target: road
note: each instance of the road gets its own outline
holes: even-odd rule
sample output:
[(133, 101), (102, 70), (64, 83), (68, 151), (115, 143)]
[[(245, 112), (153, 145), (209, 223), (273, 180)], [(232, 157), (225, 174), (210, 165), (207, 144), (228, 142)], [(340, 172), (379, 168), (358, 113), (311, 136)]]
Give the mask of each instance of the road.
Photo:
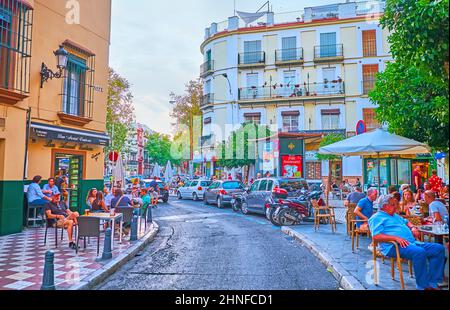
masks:
[(187, 200), (180, 201), (171, 197), (169, 204), (161, 204), (154, 212), (154, 218), (161, 228), (154, 241), (144, 250), (96, 288), (100, 290), (255, 290), (280, 290), (284, 289), (295, 290), (338, 290), (338, 283), (320, 262), (307, 250), (260, 215), (245, 215), (233, 212), (230, 208), (222, 209)]

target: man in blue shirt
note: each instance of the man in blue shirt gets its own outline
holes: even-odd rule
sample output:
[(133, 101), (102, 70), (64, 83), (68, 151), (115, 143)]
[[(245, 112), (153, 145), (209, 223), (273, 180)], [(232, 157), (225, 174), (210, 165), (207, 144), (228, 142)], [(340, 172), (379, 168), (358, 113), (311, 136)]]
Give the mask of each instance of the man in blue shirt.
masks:
[(41, 191), (43, 192), (45, 196), (50, 197), (60, 194), (60, 192), (58, 188), (55, 184), (55, 179), (53, 178), (49, 178), (48, 181), (48, 183), (43, 186), (43, 190)]
[(41, 189), (39, 185), (41, 181), (42, 177), (40, 176), (35, 176), (32, 181), (32, 182), (28, 187), (27, 196), (29, 204), (35, 206), (44, 206), (49, 202), (51, 201), (51, 198), (45, 195), (44, 194)]
[(448, 211), (444, 204), (441, 202), (436, 200), (436, 195), (434, 191), (429, 190), (425, 192), (424, 197), (426, 203), (428, 204), (429, 208), (429, 214), (434, 221), (437, 222), (443, 222), (444, 217), (449, 215)]
[(347, 207), (350, 203), (355, 203), (355, 204), (359, 203), (360, 200), (366, 197), (366, 196), (362, 191), (361, 187), (356, 186), (354, 191), (349, 194), (344, 202), (344, 203)]
[(390, 241), (398, 242), (400, 257), (405, 258), (412, 261), (415, 274), (417, 289), (438, 290), (438, 283), (442, 282), (444, 273), (445, 263), (445, 249), (441, 244), (433, 243), (426, 243), (418, 241), (420, 234), (417, 228), (396, 213), (397, 201), (391, 196), (384, 199), (381, 204), (381, 210), (374, 215), (369, 220), (369, 225), (374, 241), (380, 243), (380, 249), (382, 254), (388, 257), (396, 257), (396, 251), (394, 246)]
[[(368, 219), (372, 216), (373, 212), (373, 202), (377, 199), (378, 193), (377, 189), (373, 188), (369, 188), (367, 192), (367, 197), (364, 198), (359, 201), (354, 211), (355, 215), (356, 215), (355, 219), (358, 220), (363, 220), (366, 222), (356, 222), (356, 227), (362, 229), (368, 229), (367, 224)], [(363, 226), (362, 228), (360, 227)]]

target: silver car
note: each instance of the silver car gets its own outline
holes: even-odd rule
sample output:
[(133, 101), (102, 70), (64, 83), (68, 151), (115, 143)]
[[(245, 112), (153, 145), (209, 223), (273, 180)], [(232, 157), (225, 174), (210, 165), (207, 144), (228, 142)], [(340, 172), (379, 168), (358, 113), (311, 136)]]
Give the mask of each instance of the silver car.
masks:
[(245, 192), (245, 187), (243, 183), (238, 180), (229, 180), (227, 181), (216, 181), (207, 188), (204, 194), (204, 203), (208, 205), (209, 204), (217, 204), (218, 208), (222, 208), (226, 205), (230, 205), (233, 195), (237, 194), (241, 194)]

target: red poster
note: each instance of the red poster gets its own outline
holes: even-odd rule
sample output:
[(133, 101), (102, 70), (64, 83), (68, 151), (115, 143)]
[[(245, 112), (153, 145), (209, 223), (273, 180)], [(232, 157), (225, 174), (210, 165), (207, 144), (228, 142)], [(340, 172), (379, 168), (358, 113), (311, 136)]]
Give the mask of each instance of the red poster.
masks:
[(300, 178), (303, 176), (302, 163), (302, 156), (298, 155), (283, 155), (282, 158), (282, 176), (288, 178)]

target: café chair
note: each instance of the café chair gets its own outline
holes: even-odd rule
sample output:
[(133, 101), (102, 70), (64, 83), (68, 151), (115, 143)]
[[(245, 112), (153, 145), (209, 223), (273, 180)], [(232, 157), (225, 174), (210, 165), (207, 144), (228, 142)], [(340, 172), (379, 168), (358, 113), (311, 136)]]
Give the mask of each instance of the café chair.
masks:
[(354, 211), (355, 207), (356, 209), (357, 204), (353, 203), (349, 203), (348, 207), (347, 208), (345, 217), (346, 221), (346, 227), (347, 235), (349, 235), (350, 237), (351, 233), (350, 210)]
[(60, 240), (62, 241), (63, 239), (64, 229), (65, 231), (64, 227), (60, 228), (58, 228), (56, 219), (48, 219), (46, 215), (45, 218), (45, 220), (46, 226), (44, 238), (44, 245), (46, 245), (47, 240), (48, 230), (53, 228), (55, 233), (55, 247), (59, 246), (58, 245), (58, 230), (61, 229), (61, 235)]
[(100, 219), (98, 218), (90, 217), (86, 216), (78, 217), (78, 231), (76, 239), (77, 239), (76, 244), (76, 253), (78, 253), (78, 249), (79, 241), (82, 237), (84, 240), (84, 248), (86, 248), (86, 237), (90, 238), (91, 237), (97, 237), (97, 255), (99, 255), (100, 247), (100, 236), (101, 232), (100, 227)]
[(116, 207), (115, 210), (116, 213), (121, 213), (123, 217), (121, 218), (125, 228), (125, 225), (130, 225), (132, 221), (133, 217), (134, 209), (133, 207)]
[(326, 220), (331, 226), (333, 234), (334, 233), (335, 233), (337, 229), (336, 227), (336, 223), (334, 211), (334, 208), (329, 206), (319, 206), (318, 201), (316, 200), (311, 200), (312, 206), (314, 210), (314, 228), (316, 232), (320, 227), (320, 223), (322, 220)]
[(355, 208), (348, 208), (348, 221), (350, 229), (350, 233), (352, 244), (352, 251), (354, 254), (355, 244), (355, 239), (356, 241), (356, 249), (360, 248), (359, 247), (359, 236), (362, 235), (366, 235), (370, 238), (370, 231), (368, 230), (364, 230), (356, 227), (357, 222), (366, 222), (363, 220), (357, 220), (354, 211), (356, 207), (355, 205)]
[[(395, 263), (397, 263), (397, 267), (399, 272), (399, 278), (402, 290), (406, 289), (405, 288), (402, 266), (402, 262), (406, 260), (401, 258), (399, 251), (399, 245), (393, 241), (389, 242), (394, 245), (396, 252), (396, 258), (388, 257), (384, 256), (382, 253), (377, 250), (378, 243), (372, 239), (372, 243), (374, 248), (373, 254), (374, 276), (374, 284), (378, 287), (378, 281), (377, 260), (377, 256), (383, 259), (389, 259), (391, 263), (391, 274), (392, 280), (395, 280)], [(407, 260), (409, 269), (410, 277), (413, 278), (413, 268), (411, 260)]]
[[(35, 222), (41, 222), (41, 227), (43, 227), (44, 226), (46, 222), (45, 215), (42, 215), (39, 219), (38, 215), (38, 212), (42, 210), (42, 214), (46, 213), (45, 212), (45, 205), (30, 205), (28, 201), (28, 195), (26, 194), (27, 209), (26, 212), (26, 227), (29, 228), (29, 223), (33, 221), (33, 226), (30, 227), (37, 227)], [(33, 214), (31, 218), (30, 216), (31, 210)]]

